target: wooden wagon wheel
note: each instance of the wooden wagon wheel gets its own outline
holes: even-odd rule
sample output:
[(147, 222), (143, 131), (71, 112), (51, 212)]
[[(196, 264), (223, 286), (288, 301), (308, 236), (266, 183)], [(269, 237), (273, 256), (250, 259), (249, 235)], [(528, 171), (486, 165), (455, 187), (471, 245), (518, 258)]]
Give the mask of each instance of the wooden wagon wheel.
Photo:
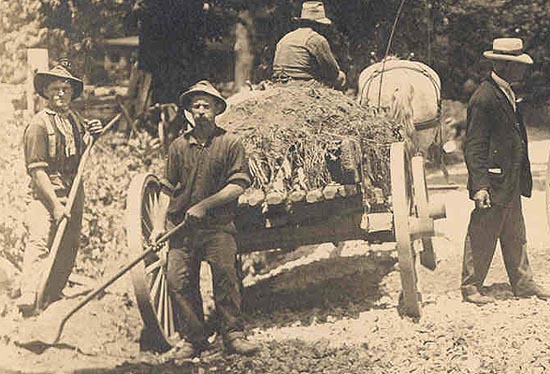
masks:
[(390, 150), (390, 167), (392, 200), (394, 228), (397, 246), (401, 280), (403, 293), (403, 305), (405, 314), (414, 317), (420, 317), (420, 304), (415, 266), (415, 258), (412, 246), (411, 237), (409, 227), (409, 219), (411, 215), (412, 201), (410, 166), (404, 143), (393, 143)]
[[(431, 221), (429, 200), (424, 165), (424, 158), (421, 156), (414, 156), (411, 161), (414, 187), (414, 202), (418, 218), (422, 220)], [(435, 270), (436, 266), (436, 258), (431, 237), (422, 237), (421, 240), (423, 249), (420, 253), (420, 258), (421, 264), (431, 270)]]
[[(157, 349), (164, 351), (169, 349), (176, 343), (178, 338), (174, 307), (174, 304), (168, 292), (166, 276), (166, 258), (168, 247), (166, 242), (163, 248), (147, 257), (131, 270), (131, 277), (140, 312), (148, 334), (147, 338)], [(133, 178), (129, 188), (127, 200), (127, 243), (132, 255), (138, 255), (142, 253), (148, 242), (149, 236), (153, 229), (159, 225), (159, 203), (160, 185), (157, 177), (152, 174), (141, 174)]]

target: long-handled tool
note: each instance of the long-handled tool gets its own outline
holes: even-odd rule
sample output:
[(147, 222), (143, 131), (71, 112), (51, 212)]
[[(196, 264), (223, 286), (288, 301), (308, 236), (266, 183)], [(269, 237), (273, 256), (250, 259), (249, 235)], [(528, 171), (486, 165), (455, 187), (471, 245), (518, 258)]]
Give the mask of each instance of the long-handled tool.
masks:
[(72, 316), (113, 283), (139, 263), (146, 257), (160, 249), (162, 244), (172, 236), (176, 232), (182, 230), (189, 230), (190, 226), (186, 220), (185, 220), (165, 233), (153, 243), (147, 246), (142, 254), (141, 254), (99, 286), (84, 299), (63, 316), (56, 325), (51, 320), (47, 322), (50, 326), (57, 326), (54, 336), (36, 338), (26, 342), (15, 342), (19, 346), (25, 348), (39, 354), (43, 352), (48, 348), (55, 345), (59, 342), (64, 327), (66, 323)]
[[(36, 310), (38, 311), (45, 306), (48, 288), (52, 282), (53, 270), (61, 243), (68, 224), (69, 217), (64, 216), (60, 222), (56, 230), (47, 261), (44, 267), (44, 271), (38, 288), (36, 300)], [(77, 172), (70, 190), (66, 205), (66, 209), (70, 212), (72, 210), (82, 178), (85, 164), (90, 154), (90, 152), (97, 139), (98, 138), (93, 137), (83, 153), (78, 166)], [(121, 118), (122, 114), (117, 114), (104, 128), (103, 133), (109, 130)]]

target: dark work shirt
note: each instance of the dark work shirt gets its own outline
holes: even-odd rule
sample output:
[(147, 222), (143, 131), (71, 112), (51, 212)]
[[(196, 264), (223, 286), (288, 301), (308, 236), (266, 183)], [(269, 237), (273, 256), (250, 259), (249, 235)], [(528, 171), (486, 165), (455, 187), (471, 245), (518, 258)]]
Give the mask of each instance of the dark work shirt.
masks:
[[(164, 177), (161, 182), (163, 190), (171, 196), (168, 212), (169, 218), (174, 222), (180, 222), (188, 209), (206, 198), (215, 194), (229, 184), (236, 184), (246, 189), (251, 183), (244, 147), (238, 137), (216, 126), (213, 134), (204, 145), (199, 143), (191, 132), (186, 132), (170, 145)], [(237, 200), (225, 205), (211, 209), (207, 214), (203, 225), (209, 227), (216, 227), (231, 224), (234, 218)]]
[[(72, 134), (76, 147), (76, 154), (67, 157), (65, 151), (66, 141), (62, 133), (55, 124), (54, 117), (57, 113), (49, 109), (45, 109), (35, 115), (25, 130), (23, 138), (25, 161), (27, 172), (29, 173), (34, 169), (43, 168), (49, 176), (55, 191), (58, 196), (66, 196), (70, 188), (78, 167), (84, 144), (84, 127), (81, 118), (74, 113), (70, 111), (67, 116), (72, 128)], [(31, 184), (34, 196), (38, 197), (36, 186)], [(49, 135), (48, 127), (53, 131), (53, 136)], [(51, 146), (55, 149), (52, 154)], [(55, 144), (50, 144), (50, 142), (55, 142)]]
[(340, 68), (332, 53), (327, 39), (309, 27), (303, 27), (295, 30), (285, 35), (277, 44), (273, 65), (273, 75), (275, 78), (281, 74), (298, 79), (315, 79), (328, 84), (332, 84), (336, 81)]

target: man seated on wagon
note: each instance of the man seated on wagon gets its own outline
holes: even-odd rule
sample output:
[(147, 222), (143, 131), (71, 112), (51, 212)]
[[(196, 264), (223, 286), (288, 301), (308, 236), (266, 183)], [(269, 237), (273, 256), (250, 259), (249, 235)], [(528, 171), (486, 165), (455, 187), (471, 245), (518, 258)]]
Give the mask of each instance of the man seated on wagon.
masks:
[(273, 81), (302, 80), (316, 80), (339, 89), (343, 88), (346, 82), (346, 75), (340, 68), (332, 52), (328, 40), (321, 34), (333, 22), (326, 17), (323, 3), (319, 1), (304, 1), (300, 18), (296, 18), (299, 27), (285, 35), (277, 44), (273, 65)]
[(23, 268), (21, 286), (22, 295), (17, 302), (17, 306), (24, 315), (32, 313), (36, 307), (38, 289), (44, 272), (45, 259), (48, 255), (55, 233), (56, 228), (64, 216), (70, 217), (61, 246), (58, 251), (59, 264), (52, 282), (51, 294), (47, 295), (49, 303), (59, 298), (73, 267), (79, 245), (84, 199), (83, 185), (78, 186), (78, 191), (72, 208), (69, 212), (65, 205), (83, 152), (90, 135), (97, 136), (102, 132), (103, 127), (99, 119), (87, 121), (70, 108), (71, 102), (80, 96), (83, 90), (83, 81), (71, 74), (68, 61), (64, 61), (49, 71), (39, 72), (34, 76), (34, 85), (36, 92), (47, 100), (46, 108), (36, 114), (26, 128), (23, 139), (26, 168), (31, 178), (32, 199), (28, 207), (26, 220), (29, 236), (23, 258)]
[[(225, 111), (227, 104), (218, 91), (207, 81), (200, 81), (180, 96), (180, 106), (191, 113), (194, 127), (172, 142), (169, 148), (164, 178), (161, 181), (162, 189), (160, 200), (161, 211), (157, 222), (167, 222), (171, 228), (185, 219), (191, 228), (190, 233), (173, 235), (170, 239), (167, 261), (167, 279), (169, 292), (176, 303), (177, 319), (183, 339), (175, 346), (174, 355), (181, 359), (191, 357), (206, 347), (206, 333), (199, 286), (200, 263), (203, 259), (210, 264), (213, 276), (214, 301), (220, 317), (222, 337), (227, 350), (239, 354), (254, 354), (259, 348), (245, 339), (241, 314), (241, 297), (236, 268), (237, 245), (234, 236), (236, 230), (233, 222), (238, 198), (251, 183), (244, 147), (240, 140), (216, 125), (215, 117)], [(154, 227), (150, 240), (155, 241), (165, 232), (165, 227)]]

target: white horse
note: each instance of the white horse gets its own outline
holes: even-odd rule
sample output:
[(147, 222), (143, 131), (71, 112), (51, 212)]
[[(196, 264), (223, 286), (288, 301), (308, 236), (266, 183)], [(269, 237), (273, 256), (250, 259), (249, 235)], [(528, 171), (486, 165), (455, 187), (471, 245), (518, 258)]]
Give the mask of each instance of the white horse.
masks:
[(359, 104), (388, 113), (393, 119), (404, 126), (405, 134), (405, 140), (413, 154), (420, 153), (440, 166), (447, 178), (447, 171), (443, 162), (442, 151), (442, 126), (440, 122), (441, 104), (441, 84), (440, 79), (436, 72), (425, 64), (418, 62), (389, 57), (364, 69), (359, 76), (357, 100)]

